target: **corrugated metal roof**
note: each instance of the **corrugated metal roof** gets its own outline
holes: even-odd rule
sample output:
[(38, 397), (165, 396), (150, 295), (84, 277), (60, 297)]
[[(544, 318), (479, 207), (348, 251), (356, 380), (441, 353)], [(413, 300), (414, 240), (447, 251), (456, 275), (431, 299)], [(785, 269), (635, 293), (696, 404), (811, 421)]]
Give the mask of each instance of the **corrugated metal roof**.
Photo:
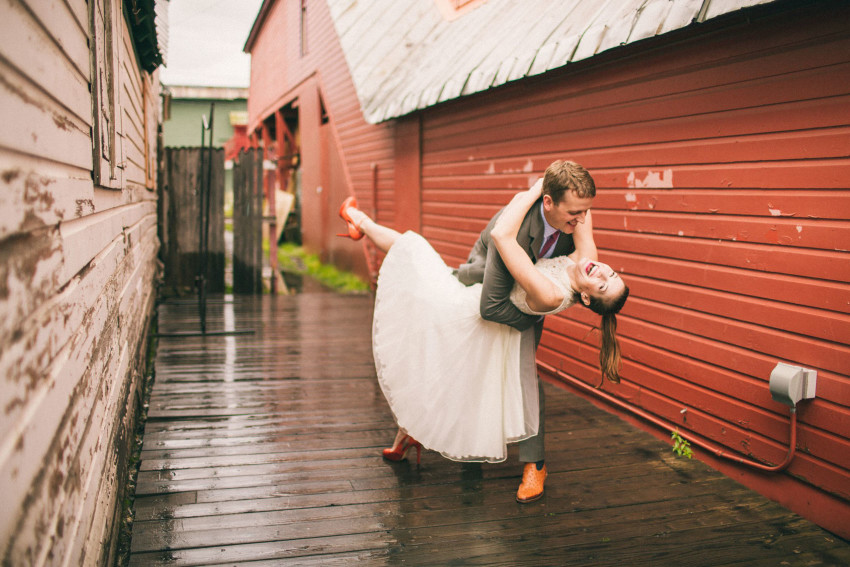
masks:
[(773, 0), (571, 0), (489, 0), (467, 14), (451, 22), (444, 20), (434, 2), (427, 0), (328, 0), (331, 15), (350, 69), (366, 120), (375, 123), (465, 95), (487, 90), (507, 82), (539, 74), (598, 54), (609, 49), (668, 32), (747, 7), (768, 3)]
[(162, 49), (164, 45), (163, 40), (167, 36), (168, 32), (166, 25), (167, 21), (162, 19), (163, 14), (162, 9), (168, 6), (159, 6), (157, 0), (130, 0), (127, 12), (127, 20), (131, 30), (131, 34), (141, 67), (146, 71), (151, 73), (164, 62), (165, 53)]

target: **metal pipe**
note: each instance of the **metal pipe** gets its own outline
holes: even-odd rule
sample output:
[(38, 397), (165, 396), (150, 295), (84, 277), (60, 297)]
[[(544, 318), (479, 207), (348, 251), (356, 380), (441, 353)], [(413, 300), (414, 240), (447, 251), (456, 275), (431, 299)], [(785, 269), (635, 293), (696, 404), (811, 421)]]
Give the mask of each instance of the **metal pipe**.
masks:
[[(683, 439), (712, 453), (717, 457), (723, 458), (764, 471), (773, 472), (780, 472), (789, 466), (795, 455), (797, 431), (797, 421), (796, 408), (792, 407), (790, 417), (790, 439), (789, 448), (784, 460), (779, 465), (768, 465), (745, 458), (718, 447), (709, 441), (700, 439), (691, 434), (678, 433)], [(537, 359), (537, 366), (549, 374), (557, 376), (572, 385), (580, 387), (586, 391), (610, 403), (626, 410), (670, 432), (678, 428), (677, 427), (633, 405), (623, 401), (605, 392), (595, 388)]]

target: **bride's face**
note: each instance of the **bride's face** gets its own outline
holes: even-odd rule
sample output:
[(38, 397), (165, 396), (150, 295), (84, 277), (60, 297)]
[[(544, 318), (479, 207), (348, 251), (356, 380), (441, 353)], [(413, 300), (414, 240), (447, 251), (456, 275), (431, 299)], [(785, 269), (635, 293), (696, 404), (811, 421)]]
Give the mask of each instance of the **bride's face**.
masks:
[(618, 274), (608, 265), (600, 262), (582, 258), (576, 265), (573, 287), (581, 294), (583, 303), (588, 304), (590, 295), (599, 299), (606, 303), (614, 302), (623, 292), (625, 284)]

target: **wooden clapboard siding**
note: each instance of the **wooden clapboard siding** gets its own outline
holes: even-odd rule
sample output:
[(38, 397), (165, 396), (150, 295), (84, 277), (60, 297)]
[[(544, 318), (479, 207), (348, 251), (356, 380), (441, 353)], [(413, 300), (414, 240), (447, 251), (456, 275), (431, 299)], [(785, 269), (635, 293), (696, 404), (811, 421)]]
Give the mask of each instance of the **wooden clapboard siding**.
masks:
[[(719, 445), (767, 462), (780, 463), (788, 449), (789, 409), (771, 399), (767, 381), (776, 362), (783, 361), (818, 370), (817, 399), (799, 403), (798, 454), (787, 473), (816, 495), (821, 489), (846, 504), (850, 497), (850, 302), (850, 257), (846, 251), (850, 236), (850, 61), (850, 13), (846, 8), (829, 14), (805, 11), (758, 18), (750, 24), (628, 51), (622, 58), (607, 57), (493, 91), (422, 112), (422, 232), (450, 264), (462, 263), (478, 232), (517, 188), (528, 186), (554, 158), (574, 159), (590, 169), (598, 188), (592, 218), (601, 258), (623, 273), (632, 294), (618, 322), (624, 357), (623, 384), (603, 386), (617, 397)], [(585, 383), (598, 384), (597, 316), (577, 308), (548, 319), (539, 360)], [(793, 508), (818, 517), (816, 506), (761, 476), (735, 470), (736, 475)]]
[(108, 564), (113, 551), (123, 482), (144, 360), (146, 334), (154, 298), (154, 282), (158, 278), (156, 197), (153, 189), (158, 113), (158, 79), (140, 71), (119, 2), (113, 2), (115, 69), (116, 178), (108, 190), (92, 183), (92, 112), (88, 2), (77, 0), (68, 3), (10, 2), (3, 10), (0, 56), (0, 226), (0, 401), (0, 479), (5, 503), (0, 518), (0, 555), (4, 564)]
[[(336, 139), (343, 166), (350, 185), (349, 192), (355, 194), (363, 207), (376, 209), (380, 220), (390, 223), (394, 221), (393, 192), (393, 131), (391, 126), (383, 125), (377, 128), (365, 121), (349, 71), (349, 66), (339, 45), (337, 33), (331, 20), (326, 2), (309, 2), (308, 13), (309, 32), (316, 36), (316, 41), (310, 44), (311, 52), (315, 52), (321, 59), (318, 66), (322, 94), (330, 120), (332, 136)], [(378, 168), (377, 185), (378, 204), (373, 202), (373, 165)], [(340, 231), (332, 229), (332, 233)]]
[[(365, 210), (376, 208), (381, 222), (394, 223), (393, 130), (389, 125), (373, 126), (364, 120), (351, 77), (325, 2), (313, 0), (307, 2), (307, 51), (302, 57), (300, 49), (300, 0), (281, 0), (265, 4), (245, 48), (253, 56), (248, 106), (250, 131), (287, 104), (297, 101), (302, 155), (302, 218), (304, 245), (322, 253), (340, 267), (351, 269), (364, 276), (368, 275), (361, 244), (334, 237), (342, 228), (334, 213), (345, 196), (354, 194)], [(322, 141), (311, 141), (321, 127), (319, 100), (328, 114), (329, 127), (322, 135)], [(373, 195), (373, 168), (377, 170), (377, 207)]]

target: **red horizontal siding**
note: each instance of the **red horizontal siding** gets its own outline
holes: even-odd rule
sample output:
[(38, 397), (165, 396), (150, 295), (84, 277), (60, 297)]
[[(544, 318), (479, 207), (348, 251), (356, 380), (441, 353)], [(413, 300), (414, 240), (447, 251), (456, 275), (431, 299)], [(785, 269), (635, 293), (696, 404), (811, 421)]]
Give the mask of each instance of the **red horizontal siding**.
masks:
[[(371, 126), (365, 120), (324, 0), (308, 0), (309, 52), (302, 58), (297, 47), (300, 1), (280, 1), (275, 4), (252, 54), (251, 119), (252, 125), (310, 88), (318, 88), (331, 121), (326, 146), (330, 167), (328, 196), (356, 193), (364, 209), (376, 208), (378, 220), (394, 226), (397, 211), (419, 214), (422, 233), (451, 266), (460, 264), (489, 218), (520, 188), (527, 187), (554, 159), (571, 158), (590, 169), (598, 188), (592, 220), (601, 258), (623, 273), (633, 293), (618, 321), (623, 348), (623, 384), (604, 386), (616, 396), (722, 446), (770, 462), (782, 461), (788, 446), (788, 409), (770, 399), (768, 374), (779, 360), (818, 370), (817, 399), (799, 404), (798, 452), (787, 477), (850, 500), (850, 236), (850, 7), (827, 14), (811, 8), (736, 24), (698, 36), (683, 34), (626, 48), (621, 57), (605, 56), (425, 110), (403, 130), (420, 129), (419, 179), (410, 187), (396, 187), (396, 121)], [(585, 383), (599, 383), (597, 315), (577, 308), (549, 319), (539, 354), (542, 361)], [(335, 219), (304, 219), (328, 227), (322, 237), (334, 258), (362, 253), (359, 244), (331, 238)], [(335, 205), (326, 201), (305, 206), (316, 215), (335, 216)], [(415, 171), (399, 166), (400, 184), (410, 183)]]
[(774, 217), (791, 218), (847, 220), (850, 216), (850, 198), (847, 194), (833, 191), (795, 190), (738, 190), (724, 189), (722, 201), (717, 198), (717, 191), (678, 189), (675, 193), (664, 189), (641, 188), (637, 189), (630, 188), (621, 190), (612, 189), (601, 194), (594, 201), (594, 210), (607, 209), (701, 214), (700, 213), (755, 216), (768, 214)]
[[(781, 462), (787, 451), (789, 420), (787, 407), (772, 400), (768, 388), (769, 374), (779, 360), (818, 370), (817, 398), (800, 404), (798, 452), (789, 474), (841, 498), (850, 499), (850, 204), (850, 37), (846, 30), (850, 9), (835, 17), (781, 17), (646, 50), (634, 49), (627, 58), (596, 67), (592, 62), (430, 109), (422, 113), (422, 232), (450, 264), (462, 263), (481, 228), (518, 188), (526, 187), (555, 159), (574, 159), (590, 169), (598, 188), (592, 219), (601, 258), (623, 273), (632, 294), (618, 321), (623, 353), (623, 384), (603, 386), (615, 395), (720, 445), (767, 462)], [(599, 383), (597, 316), (577, 307), (548, 320), (539, 355), (542, 361), (588, 384)]]
[[(307, 5), (307, 52), (302, 57), (300, 45), (300, 0), (279, 0), (272, 8), (254, 44), (249, 102), (250, 123), (256, 125), (285, 105), (302, 97), (308, 100), (313, 95), (304, 89), (318, 89), (329, 119), (330, 129), (323, 133), (324, 141), (318, 156), (302, 156), (302, 169), (306, 186), (310, 182), (331, 184), (317, 191), (318, 187), (304, 187), (303, 195), (302, 222), (305, 227), (305, 245), (314, 250), (321, 250), (338, 265), (368, 277), (362, 244), (345, 241), (334, 236), (341, 228), (335, 212), (342, 196), (355, 194), (363, 207), (368, 210), (376, 204), (373, 199), (373, 166), (377, 167), (378, 219), (390, 223), (393, 208), (393, 147), (392, 128), (388, 125), (371, 125), (365, 122), (345, 58), (324, 0), (308, 0)], [(309, 140), (319, 125), (302, 118), (299, 127)]]
[(807, 249), (786, 247), (781, 254), (777, 254), (774, 246), (741, 242), (724, 242), (724, 246), (718, 246), (718, 239), (694, 239), (653, 234), (637, 234), (599, 227), (608, 220), (605, 213), (597, 209), (593, 214), (598, 243), (608, 249), (626, 253), (645, 250), (648, 243), (652, 243), (653, 255), (660, 257), (677, 258), (768, 273), (774, 273), (845, 282), (847, 277), (847, 263), (840, 255)]

